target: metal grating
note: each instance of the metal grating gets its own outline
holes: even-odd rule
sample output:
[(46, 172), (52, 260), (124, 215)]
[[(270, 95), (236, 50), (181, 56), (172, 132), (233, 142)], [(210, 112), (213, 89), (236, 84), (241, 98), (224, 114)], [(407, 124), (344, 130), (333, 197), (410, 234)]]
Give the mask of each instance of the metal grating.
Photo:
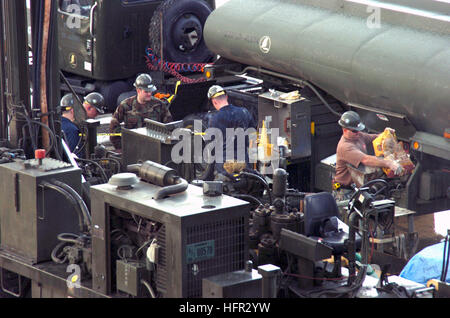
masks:
[[(214, 240), (214, 257), (209, 259), (197, 262), (194, 264), (186, 264), (187, 282), (187, 297), (197, 298), (202, 296), (202, 279), (208, 277), (222, 273), (231, 272), (244, 268), (246, 254), (245, 239), (245, 219), (243, 217), (233, 219), (218, 221), (206, 224), (197, 225), (187, 228), (187, 244), (202, 242)], [(194, 269), (194, 265), (199, 269), (197, 273)]]
[(158, 291), (164, 294), (166, 294), (168, 277), (167, 278), (166, 244), (166, 228), (163, 224), (157, 234), (157, 240), (160, 247), (158, 255), (157, 279), (157, 283), (156, 281)]

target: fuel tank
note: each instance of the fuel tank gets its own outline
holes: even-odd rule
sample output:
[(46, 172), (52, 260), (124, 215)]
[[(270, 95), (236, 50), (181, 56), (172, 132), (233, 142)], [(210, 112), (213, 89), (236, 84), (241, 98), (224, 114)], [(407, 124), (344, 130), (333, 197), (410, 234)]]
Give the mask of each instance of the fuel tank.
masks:
[(404, 115), (416, 130), (442, 137), (446, 128), (450, 127), (450, 3), (427, 0), (393, 0), (377, 1), (355, 0), (230, 0), (210, 14), (205, 26), (204, 35), (206, 43), (210, 50), (228, 59), (244, 64), (267, 69), (307, 80), (346, 104)]

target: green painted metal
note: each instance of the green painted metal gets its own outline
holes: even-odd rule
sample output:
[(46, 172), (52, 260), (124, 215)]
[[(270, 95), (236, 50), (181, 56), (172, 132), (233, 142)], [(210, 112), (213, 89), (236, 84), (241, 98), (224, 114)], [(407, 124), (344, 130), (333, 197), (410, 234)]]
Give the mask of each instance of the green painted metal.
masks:
[(260, 67), (307, 80), (334, 96), (344, 103), (369, 107), (405, 115), (417, 130), (442, 136), (446, 127), (450, 127), (450, 4), (428, 0), (414, 1), (395, 0), (383, 1), (348, 0), (230, 0), (211, 14), (205, 26), (205, 40), (210, 50), (226, 58), (248, 65)]

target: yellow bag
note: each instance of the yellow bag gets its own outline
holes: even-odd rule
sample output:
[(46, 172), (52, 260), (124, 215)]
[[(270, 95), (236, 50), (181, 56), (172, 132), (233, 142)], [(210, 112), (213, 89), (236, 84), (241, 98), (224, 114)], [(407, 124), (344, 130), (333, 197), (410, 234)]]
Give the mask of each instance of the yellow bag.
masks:
[(394, 152), (395, 147), (397, 143), (397, 138), (395, 134), (395, 133), (390, 132), (392, 131), (388, 129), (385, 129), (383, 133), (379, 135), (376, 139), (373, 140), (373, 144), (375, 155), (378, 157), (383, 156), (385, 157), (390, 154), (393, 154)]
[[(384, 132), (377, 137), (373, 142), (374, 152), (377, 157), (383, 157), (387, 159), (395, 161), (403, 167), (403, 171), (402, 175), (410, 174), (415, 167), (409, 156), (405, 151), (403, 147), (403, 143), (397, 141), (396, 134), (391, 131), (392, 130), (386, 128)], [(388, 178), (392, 178), (395, 177), (394, 172), (387, 168), (382, 168)]]

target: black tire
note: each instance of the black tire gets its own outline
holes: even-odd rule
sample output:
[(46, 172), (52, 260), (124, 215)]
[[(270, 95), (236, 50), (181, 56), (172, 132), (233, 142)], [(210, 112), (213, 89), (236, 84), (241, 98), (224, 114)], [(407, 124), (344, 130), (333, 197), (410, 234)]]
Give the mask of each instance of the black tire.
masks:
[[(162, 23), (163, 43), (163, 57), (164, 61), (190, 63), (204, 63), (208, 62), (212, 59), (213, 55), (206, 46), (203, 36), (203, 28), (207, 18), (212, 11), (208, 4), (203, 0), (185, 0), (181, 1), (175, 0), (167, 0), (162, 3), (154, 13), (150, 23), (149, 32), (149, 44), (156, 55), (160, 56), (161, 48), (161, 25)], [(196, 34), (198, 40), (189, 41), (189, 34)]]
[(118, 105), (124, 100), (128, 98), (137, 95), (136, 90), (130, 90), (132, 91), (125, 92), (119, 95), (119, 97), (117, 99), (117, 105)]
[(118, 97), (123, 93), (131, 90), (132, 88), (127, 82), (123, 81), (114, 81), (116, 82), (107, 83), (103, 84), (100, 89), (100, 93), (102, 94), (105, 100), (105, 109), (107, 113), (112, 113), (116, 110), (117, 106)]

